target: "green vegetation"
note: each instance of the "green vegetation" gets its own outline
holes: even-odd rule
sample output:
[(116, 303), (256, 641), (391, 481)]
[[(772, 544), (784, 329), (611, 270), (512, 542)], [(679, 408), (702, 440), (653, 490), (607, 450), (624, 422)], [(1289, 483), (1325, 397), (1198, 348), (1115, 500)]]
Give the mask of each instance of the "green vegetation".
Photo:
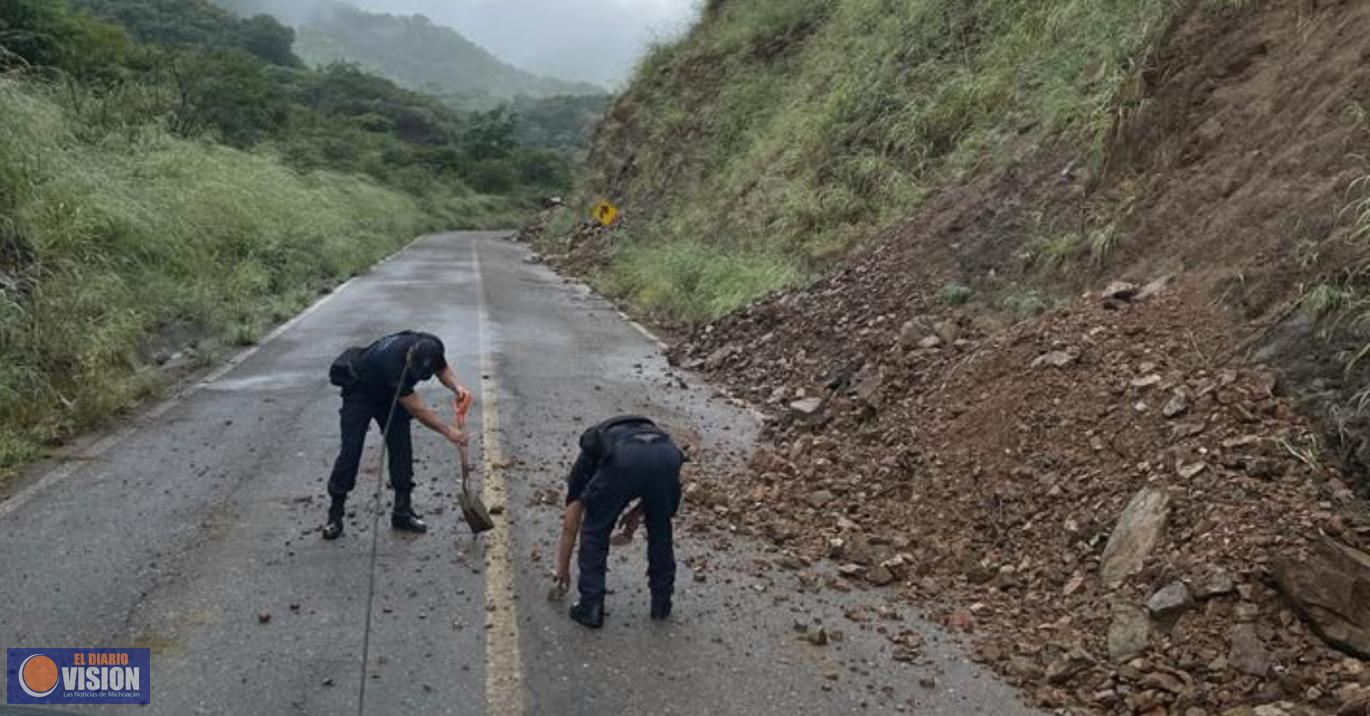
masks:
[(1355, 181), (1351, 187), (1351, 191), (1360, 193), (1363, 197), (1347, 206), (1347, 211), (1353, 218), (1356, 228), (1356, 236), (1363, 239), (1370, 238), (1370, 174)]
[(570, 233), (574, 228), (578, 222), (578, 218), (573, 210), (565, 207), (561, 207), (551, 213), (548, 219), (545, 234), (552, 236), (563, 236)]
[(1043, 242), (1040, 249), (1041, 258), (1047, 268), (1054, 269), (1069, 265), (1081, 254), (1085, 247), (1085, 238), (1080, 232), (1069, 231), (1057, 234)]
[(968, 302), (974, 293), (972, 288), (963, 284), (955, 282), (951, 282), (943, 286), (939, 294), (942, 301), (951, 306), (962, 305)]
[(564, 191), (569, 179), (569, 163), (553, 151), (521, 148), (514, 139), (515, 123), (504, 111), (468, 114), (345, 64), (309, 70), (289, 52), (293, 33), (269, 17), (238, 19), (200, 0), (78, 0), (83, 12), (56, 0), (10, 0), (0, 5), (0, 247), (0, 473), (37, 454), (43, 445), (98, 422), (156, 389), (157, 372), (145, 369), (158, 336), (191, 336), (205, 346), (253, 342), (267, 324), (289, 316), (325, 289), (430, 229), (512, 225), (539, 194)]
[[(785, 282), (811, 276), (827, 257), (842, 252), (913, 211), (930, 190), (965, 173), (1008, 162), (1042, 143), (1063, 135), (1092, 149), (1095, 161), (1130, 110), (1126, 100), (1150, 48), (1174, 9), (1170, 0), (1033, 2), (991, 0), (969, 3), (950, 0), (757, 0), (753, 2), (707, 2), (701, 22), (682, 40), (650, 51), (630, 88), (608, 115), (591, 156), (586, 194), (606, 196), (627, 206), (631, 228), (606, 275), (606, 286), (653, 298), (659, 309), (679, 318), (713, 317)], [(737, 276), (708, 285), (726, 286), (726, 294), (696, 297), (685, 280), (706, 271), (685, 271), (676, 262), (646, 267), (639, 257), (672, 253), (675, 245), (699, 246), (686, 252), (700, 262), (736, 266)], [(1079, 240), (1106, 252), (1109, 240)]]
[(0, 469), (32, 455), (38, 445), (87, 426), (132, 403), (150, 387), (139, 369), (138, 351), (148, 336), (170, 326), (190, 325), (200, 334), (247, 341), (268, 322), (285, 318), (323, 289), (372, 263), (433, 224), (414, 199), (361, 178), (322, 171), (300, 175), (267, 156), (176, 138), (155, 125), (114, 126), (93, 131), (83, 115), (72, 110), (60, 89), (14, 80), (0, 80), (0, 187), (0, 363)]
[(1027, 318), (1041, 314), (1050, 307), (1049, 302), (1038, 289), (1014, 285), (1004, 290), (999, 298), (999, 306), (1008, 313), (1018, 318)]
[(1352, 303), (1356, 297), (1355, 291), (1345, 286), (1328, 283), (1318, 283), (1306, 292), (1301, 299), (1301, 307), (1313, 320), (1319, 320), (1336, 315)]
[(545, 148), (581, 162), (588, 148), (592, 129), (602, 116), (610, 101), (609, 95), (558, 96), (539, 98), (518, 97), (507, 105), (507, 110), (515, 116), (514, 138), (522, 146)]
[(612, 294), (625, 297), (641, 309), (664, 318), (672, 318), (678, 315), (719, 315), (760, 295), (793, 282), (797, 277), (785, 263), (769, 256), (738, 254), (699, 241), (680, 241), (650, 244), (627, 241), (614, 260), (612, 271), (599, 279), (599, 283)]
[(137, 40), (146, 44), (168, 47), (243, 51), (271, 64), (297, 67), (300, 63), (292, 52), (293, 34), (291, 30), (264, 16), (240, 19), (208, 3), (182, 0), (73, 0), (73, 5), (128, 29)]

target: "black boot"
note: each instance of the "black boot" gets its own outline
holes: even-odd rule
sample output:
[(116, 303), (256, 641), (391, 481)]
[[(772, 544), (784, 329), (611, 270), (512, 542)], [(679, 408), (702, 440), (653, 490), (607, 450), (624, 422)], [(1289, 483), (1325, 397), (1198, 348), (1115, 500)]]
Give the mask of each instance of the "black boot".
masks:
[(344, 530), (342, 519), (333, 519), (331, 518), (324, 527), (322, 531), (322, 537), (327, 540), (336, 540), (342, 535)]
[(423, 534), (427, 532), (428, 528), (425, 522), (416, 514), (411, 510), (403, 512), (394, 512), (392, 515), (392, 528), (403, 531), (419, 534)]
[(668, 619), (672, 610), (672, 599), (670, 595), (652, 595), (650, 618), (658, 621)]
[(392, 515), (392, 528), (399, 530), (422, 534), (427, 532), (427, 526), (417, 514), (412, 509), (411, 495), (409, 491), (396, 490), (394, 508)]
[(343, 533), (344, 529), (343, 522), (345, 511), (345, 498), (341, 498), (334, 497), (330, 506), (328, 521), (322, 531), (323, 538), (327, 540), (334, 540), (340, 537)]
[(569, 615), (571, 619), (589, 628), (599, 629), (603, 626), (604, 616), (603, 602), (592, 602), (580, 601), (570, 608)]

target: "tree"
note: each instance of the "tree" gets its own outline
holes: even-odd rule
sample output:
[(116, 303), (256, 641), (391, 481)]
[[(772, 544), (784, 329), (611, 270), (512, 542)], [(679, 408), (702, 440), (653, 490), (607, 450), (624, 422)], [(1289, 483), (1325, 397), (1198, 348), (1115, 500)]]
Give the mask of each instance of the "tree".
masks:
[(292, 51), (295, 35), (294, 30), (281, 24), (272, 17), (265, 15), (258, 15), (242, 22), (240, 29), (243, 49), (272, 64), (283, 66), (298, 66), (302, 64)]
[(514, 134), (516, 117), (503, 106), (486, 112), (475, 113), (472, 117), (472, 121), (463, 138), (463, 145), (468, 155), (475, 160), (497, 159), (507, 157), (515, 147)]
[(216, 130), (227, 143), (240, 147), (254, 144), (283, 128), (288, 116), (289, 108), (280, 84), (268, 72), (266, 66), (242, 52), (224, 52), (209, 54), (183, 52), (175, 55), (170, 64), (170, 71), (177, 88), (178, 102), (171, 119), (171, 127), (181, 134), (192, 135), (208, 129)]
[(63, 42), (70, 33), (73, 21), (70, 15), (62, 5), (41, 0), (6, 0), (0, 3), (0, 45), (32, 64), (59, 65), (63, 57)]
[(507, 194), (518, 184), (518, 175), (511, 162), (498, 159), (483, 159), (467, 165), (462, 174), (467, 183), (480, 192), (494, 194)]
[(551, 190), (564, 191), (570, 188), (572, 180), (571, 164), (557, 153), (548, 150), (522, 149), (517, 152), (514, 161), (520, 182), (526, 185)]
[(0, 45), (32, 65), (55, 66), (84, 78), (108, 80), (118, 78), (134, 53), (133, 42), (121, 28), (71, 11), (65, 3), (48, 0), (2, 0), (0, 4)]
[(284, 66), (301, 66), (300, 60), (290, 50), (294, 40), (294, 32), (266, 14), (243, 19), (204, 0), (74, 0), (76, 6), (104, 19), (122, 24), (134, 37), (145, 43), (174, 48), (194, 48), (216, 50), (243, 50), (269, 63)]

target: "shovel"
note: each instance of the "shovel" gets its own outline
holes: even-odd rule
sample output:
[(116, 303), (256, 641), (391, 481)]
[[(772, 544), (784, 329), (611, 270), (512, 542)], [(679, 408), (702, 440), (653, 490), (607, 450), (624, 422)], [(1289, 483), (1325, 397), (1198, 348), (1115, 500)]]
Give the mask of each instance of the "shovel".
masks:
[[(458, 503), (464, 518), (474, 535), (494, 529), (494, 523), (488, 510), (481, 500), (469, 487), (469, 475), (472, 469), (469, 458), (467, 447), (463, 445), (459, 447), (462, 483), (458, 499)], [(470, 405), (469, 392), (467, 400), (454, 402), (457, 414), (457, 425), (464, 433), (466, 424), (466, 415)]]

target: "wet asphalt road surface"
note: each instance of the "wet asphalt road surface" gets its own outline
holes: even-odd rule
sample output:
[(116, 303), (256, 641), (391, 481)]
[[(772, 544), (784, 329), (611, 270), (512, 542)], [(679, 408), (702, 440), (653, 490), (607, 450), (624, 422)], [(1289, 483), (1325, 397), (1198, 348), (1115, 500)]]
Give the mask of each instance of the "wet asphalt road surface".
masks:
[[(566, 475), (580, 430), (604, 417), (627, 412), (656, 416), (700, 457), (686, 471), (745, 456), (756, 425), (752, 417), (694, 378), (668, 367), (655, 342), (582, 286), (558, 277), (497, 234), (461, 233), (427, 237), (354, 281), (190, 389), (10, 486), (0, 509), (0, 646), (139, 646), (152, 648), (152, 705), (104, 709), (164, 714), (775, 714), (816, 713), (1027, 714), (1010, 689), (968, 661), (955, 643), (885, 591), (798, 590), (794, 573), (757, 568), (769, 548), (725, 531), (698, 529), (709, 518), (686, 507), (677, 527), (678, 585), (675, 615), (666, 624), (649, 621), (643, 537), (611, 553), (607, 628), (593, 633), (566, 619), (566, 603), (546, 599)], [(458, 459), (451, 445), (415, 424), (416, 505), (432, 529), (422, 537), (394, 533), (388, 527), (389, 489), (376, 501), (379, 434), (372, 429), (343, 539), (326, 543), (317, 535), (326, 513), (325, 481), (337, 448), (337, 395), (326, 379), (329, 361), (345, 348), (406, 327), (441, 335), (461, 379), (481, 397), (470, 428), (477, 480), (501, 527), (495, 534), (472, 539), (456, 507)], [(923, 635), (925, 659), (913, 664), (894, 661), (884, 632), (906, 629)], [(818, 647), (801, 638), (796, 625), (840, 633), (841, 639)], [(432, 380), (419, 393), (448, 416), (448, 393)], [(884, 615), (872, 622), (852, 622), (842, 615), (855, 608)]]

